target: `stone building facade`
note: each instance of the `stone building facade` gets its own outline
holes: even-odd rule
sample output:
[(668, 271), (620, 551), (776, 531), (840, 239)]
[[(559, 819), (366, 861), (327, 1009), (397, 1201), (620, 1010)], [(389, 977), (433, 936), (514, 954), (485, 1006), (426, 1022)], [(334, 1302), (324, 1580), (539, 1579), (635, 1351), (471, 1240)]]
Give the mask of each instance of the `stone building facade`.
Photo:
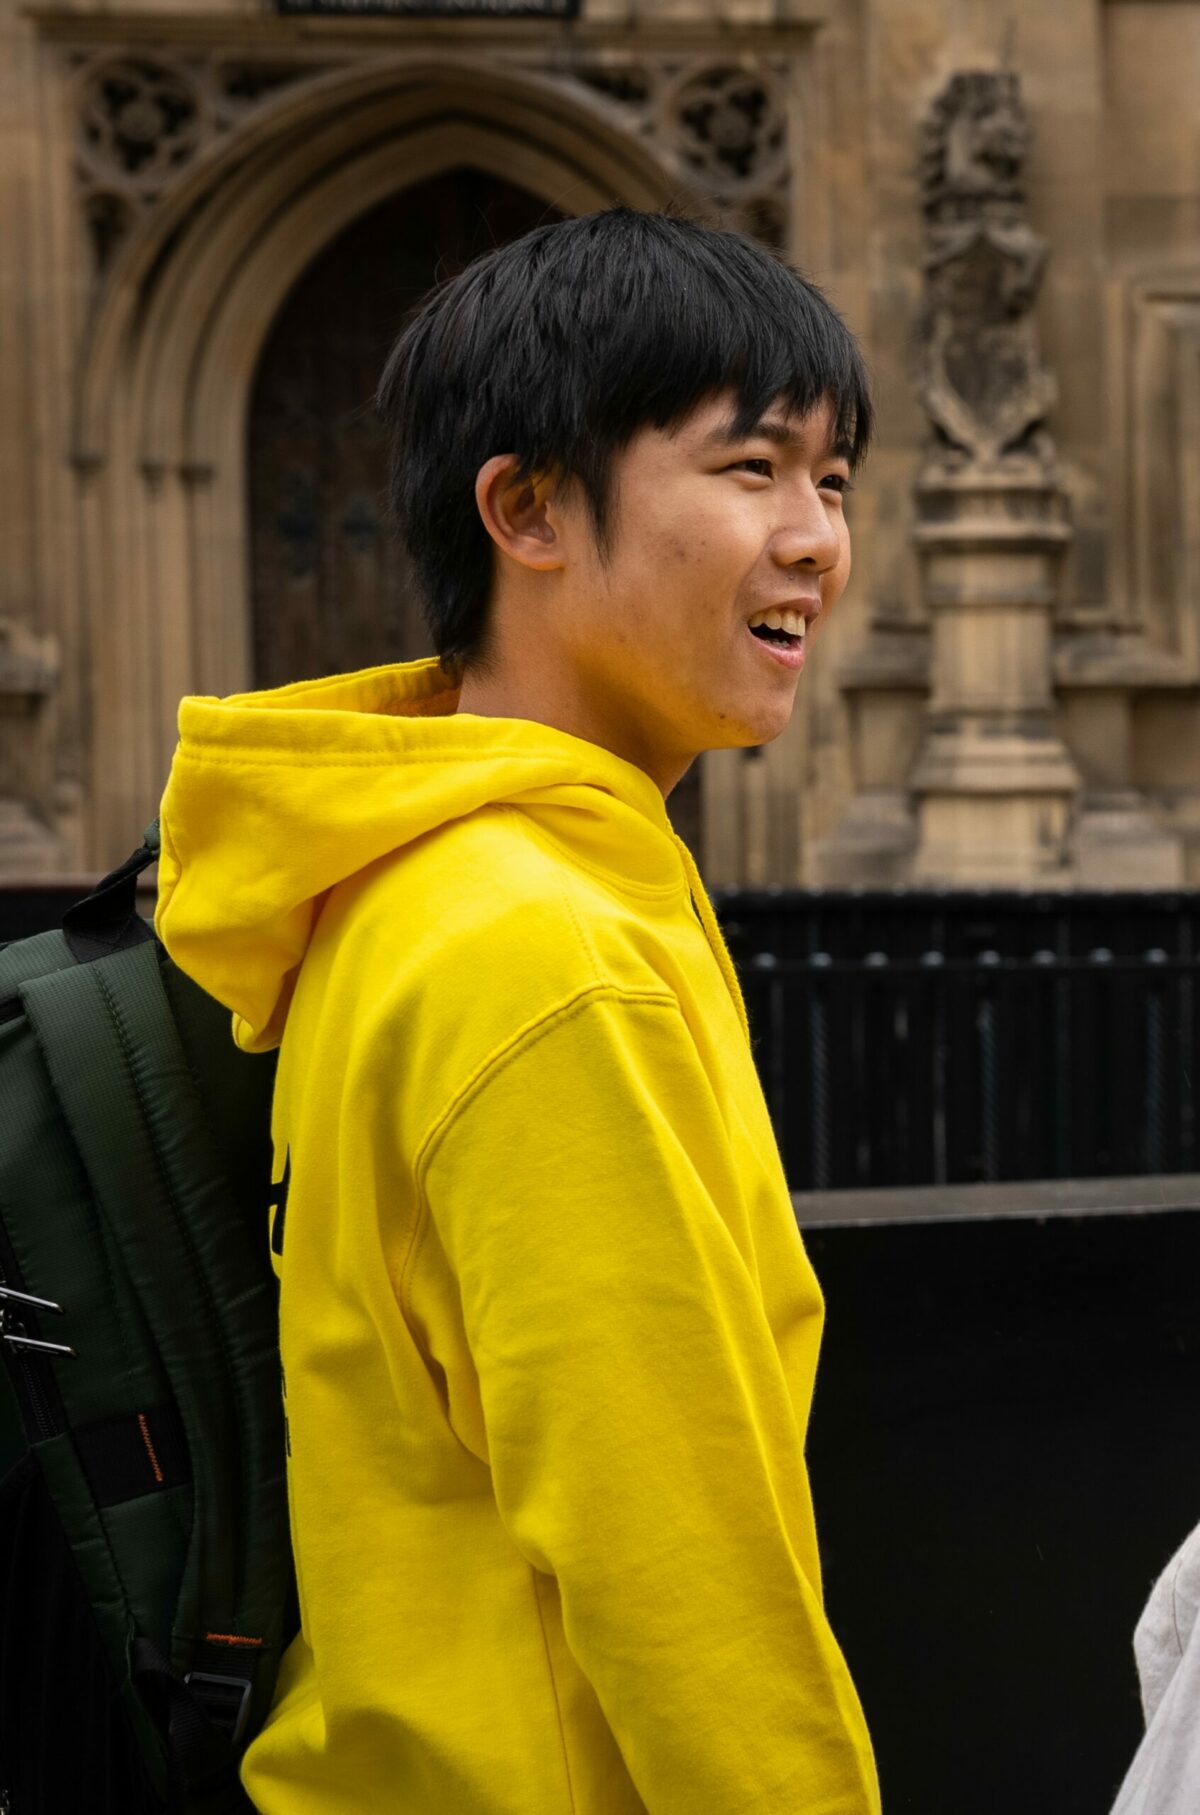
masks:
[(850, 589), (816, 642), (789, 730), (762, 750), (708, 753), (671, 798), (711, 884), (1200, 886), (1200, 37), (1200, 0), (586, 0), (529, 0), (550, 10), (509, 17), (504, 0), (377, 0), (0, 0), (0, 885), (88, 875), (125, 855), (158, 805), (183, 693), (219, 694), (428, 651), (402, 557), (382, 523), (382, 444), (368, 399), (401, 313), (436, 277), (535, 222), (606, 205), (683, 203), (761, 235), (824, 285), (859, 333), (877, 382), (880, 436), (850, 504), (856, 559)]

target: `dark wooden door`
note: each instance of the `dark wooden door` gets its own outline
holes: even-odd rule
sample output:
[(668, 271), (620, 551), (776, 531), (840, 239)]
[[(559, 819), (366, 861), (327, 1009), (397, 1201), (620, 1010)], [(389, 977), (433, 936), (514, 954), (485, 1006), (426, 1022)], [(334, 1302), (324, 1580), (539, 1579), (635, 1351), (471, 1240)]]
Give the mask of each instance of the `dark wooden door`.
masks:
[[(282, 306), (261, 355), (252, 391), (248, 435), (254, 685), (260, 687), (433, 654), (410, 564), (386, 521), (386, 442), (371, 399), (403, 316), (436, 281), (460, 271), (474, 256), (563, 215), (543, 200), (493, 175), (464, 166), (402, 191), (351, 224), (308, 267)], [(695, 764), (668, 802), (673, 821), (699, 858), (699, 764)]]
[(371, 398), (404, 314), (437, 280), (461, 270), (476, 255), (561, 215), (536, 196), (483, 172), (462, 167), (404, 190), (350, 225), (313, 262), (287, 297), (264, 348), (252, 392), (248, 450), (255, 685), (260, 687), (433, 653), (406, 558), (385, 521), (386, 443)]

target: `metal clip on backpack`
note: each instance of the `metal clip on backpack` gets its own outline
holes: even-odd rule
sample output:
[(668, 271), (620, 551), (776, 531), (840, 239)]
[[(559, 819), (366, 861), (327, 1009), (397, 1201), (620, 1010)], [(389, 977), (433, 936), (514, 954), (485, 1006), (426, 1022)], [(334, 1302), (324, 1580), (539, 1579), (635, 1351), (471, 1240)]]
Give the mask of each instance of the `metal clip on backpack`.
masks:
[(298, 1627), (288, 1522), (277, 1331), (277, 1286), (268, 1249), (273, 1061), (235, 1048), (228, 1012), (179, 971), (136, 909), (137, 876), (158, 858), (157, 821), (140, 849), (67, 912), (60, 928), (0, 946), (0, 1685), (0, 1810), (16, 1815), (214, 1815), (252, 1808), (236, 1777), (241, 1754), (269, 1711), (281, 1653)]

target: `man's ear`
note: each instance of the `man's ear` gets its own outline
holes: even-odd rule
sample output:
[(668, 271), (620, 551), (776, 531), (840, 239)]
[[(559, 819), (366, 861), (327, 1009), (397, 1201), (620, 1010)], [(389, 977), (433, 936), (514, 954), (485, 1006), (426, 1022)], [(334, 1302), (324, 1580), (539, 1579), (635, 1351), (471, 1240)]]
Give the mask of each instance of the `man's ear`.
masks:
[(566, 565), (566, 552), (561, 542), (559, 513), (554, 509), (554, 485), (551, 475), (539, 474), (517, 482), (512, 478), (518, 463), (516, 454), (492, 456), (478, 472), (475, 489), (477, 505), (485, 528), (501, 552), (528, 569), (542, 571), (561, 569)]

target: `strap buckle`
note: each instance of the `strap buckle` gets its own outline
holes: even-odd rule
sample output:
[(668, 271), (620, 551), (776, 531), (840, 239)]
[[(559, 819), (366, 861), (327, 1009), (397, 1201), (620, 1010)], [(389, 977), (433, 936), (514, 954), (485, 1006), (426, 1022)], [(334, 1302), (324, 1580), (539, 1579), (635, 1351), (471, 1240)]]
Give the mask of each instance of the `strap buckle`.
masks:
[(236, 1748), (242, 1736), (249, 1712), (252, 1684), (248, 1679), (217, 1674), (193, 1671), (185, 1674), (183, 1680), (192, 1690), (208, 1718), (229, 1737), (231, 1744)]

